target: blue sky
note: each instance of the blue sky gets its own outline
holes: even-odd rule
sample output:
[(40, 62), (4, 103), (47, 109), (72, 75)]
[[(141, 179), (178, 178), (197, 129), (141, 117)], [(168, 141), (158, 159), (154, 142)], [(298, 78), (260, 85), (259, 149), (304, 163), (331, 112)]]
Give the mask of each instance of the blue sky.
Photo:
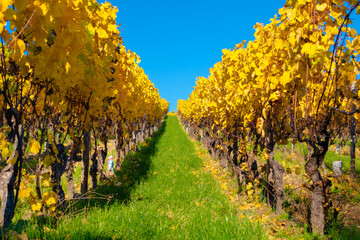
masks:
[(273, 1), (265, 0), (250, 1), (240, 0), (210, 0), (206, 1), (186, 0), (107, 0), (119, 8), (117, 20), (121, 24), (120, 30), (126, 47), (135, 52), (141, 57), (141, 66), (159, 91), (161, 96), (170, 102), (170, 111), (176, 111), (177, 99), (187, 99), (192, 90), (198, 76), (209, 76), (209, 68), (221, 59), (223, 48), (232, 48), (243, 40), (253, 40), (254, 31), (253, 26), (258, 22), (266, 24), (276, 14), (278, 9), (282, 7), (286, 1), (277, 0)]

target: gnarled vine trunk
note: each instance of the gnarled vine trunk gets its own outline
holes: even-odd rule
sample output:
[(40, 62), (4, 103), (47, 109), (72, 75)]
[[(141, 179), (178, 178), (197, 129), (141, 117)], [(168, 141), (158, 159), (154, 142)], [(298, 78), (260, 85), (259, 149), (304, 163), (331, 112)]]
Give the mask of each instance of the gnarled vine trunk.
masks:
[(90, 153), (90, 148), (91, 136), (90, 131), (86, 131), (84, 135), (84, 147), (82, 161), (81, 180), (81, 194), (85, 194), (88, 190), (88, 183), (89, 171)]
[[(107, 147), (107, 141), (105, 141), (104, 143), (103, 141), (104, 147), (105, 148), (99, 147), (97, 151), (97, 161), (98, 161), (97, 165), (97, 169), (100, 181), (101, 180), (105, 178), (104, 167), (104, 166), (106, 159), (108, 150)], [(116, 169), (120, 169), (120, 165), (118, 168), (116, 164)]]
[(14, 191), (15, 181), (17, 174), (14, 169), (14, 166), (11, 164), (9, 164), (1, 171), (0, 176), (0, 187), (1, 195), (2, 203), (1, 201), (0, 220), (0, 228), (6, 228), (10, 225), (14, 210), (15, 210), (14, 197)]
[(97, 186), (97, 182), (98, 166), (98, 152), (95, 148), (95, 150), (91, 158), (92, 164), (90, 168), (90, 174), (92, 186), (92, 189), (95, 189)]
[(58, 196), (57, 203), (61, 210), (65, 210), (65, 194), (61, 185), (61, 177), (65, 171), (65, 170), (67, 163), (67, 157), (65, 154), (65, 149), (63, 145), (61, 144), (57, 144), (56, 147), (59, 153), (58, 153), (57, 157), (57, 161), (51, 165), (51, 182), (53, 185), (52, 189)]
[(22, 160), (23, 156), (22, 145), (23, 129), (22, 124), (18, 124), (12, 123), (16, 126), (14, 127), (16, 133), (13, 146), (14, 148), (13, 152), (10, 158), (10, 161), (15, 158), (17, 158), (15, 163), (13, 166), (10, 162), (0, 173), (0, 185), (1, 197), (0, 222), (0, 234), (2, 229), (6, 229), (11, 223), (14, 213), (17, 201), (17, 193), (15, 196), (15, 188), (17, 191), (21, 181), (20, 175), (22, 166)]
[[(121, 165), (122, 159), (123, 161), (122, 155), (123, 143), (123, 130), (120, 121), (116, 121), (115, 130), (116, 138), (115, 142), (116, 158), (115, 165), (115, 169), (119, 170)], [(104, 161), (105, 163), (105, 159), (101, 159)]]
[(221, 147), (222, 147), (220, 155), (220, 163), (222, 167), (222, 168), (227, 169), (228, 169), (229, 160), (228, 160), (230, 156), (229, 155), (229, 150), (226, 145), (221, 142)]
[(322, 146), (322, 150), (319, 149), (314, 142), (309, 141), (307, 145), (308, 147), (308, 154), (307, 161), (305, 165), (305, 170), (307, 174), (312, 180), (312, 188), (313, 188), (310, 200), (311, 200), (310, 208), (311, 212), (310, 223), (311, 221), (312, 232), (323, 235), (325, 227), (325, 215), (323, 205), (326, 201), (326, 191), (325, 193), (326, 186), (320, 173), (318, 169), (321, 165), (328, 147), (328, 141), (325, 141), (324, 146)]
[(259, 175), (258, 169), (257, 162), (255, 158), (255, 154), (254, 153), (250, 153), (248, 158), (248, 162), (249, 176), (248, 176), (250, 180), (255, 180)]
[(75, 188), (73, 176), (73, 166), (75, 158), (76, 158), (79, 151), (80, 141), (77, 137), (73, 141), (70, 152), (70, 155), (66, 165), (66, 171), (67, 175), (68, 187), (69, 199), (74, 198), (75, 192), (76, 194)]
[(283, 166), (273, 159), (273, 153), (268, 162), (269, 165), (268, 182), (270, 186), (269, 189), (271, 190), (270, 195), (268, 192), (268, 202), (271, 206), (276, 208), (276, 214), (280, 214), (282, 212), (284, 199), (283, 175), (285, 171)]
[(284, 195), (283, 190), (283, 175), (285, 171), (283, 166), (280, 165), (274, 158), (274, 149), (275, 145), (273, 127), (270, 123), (267, 129), (267, 135), (265, 141), (265, 147), (268, 155), (267, 164), (267, 201), (268, 205), (276, 208), (276, 214), (280, 214), (282, 212), (283, 208)]

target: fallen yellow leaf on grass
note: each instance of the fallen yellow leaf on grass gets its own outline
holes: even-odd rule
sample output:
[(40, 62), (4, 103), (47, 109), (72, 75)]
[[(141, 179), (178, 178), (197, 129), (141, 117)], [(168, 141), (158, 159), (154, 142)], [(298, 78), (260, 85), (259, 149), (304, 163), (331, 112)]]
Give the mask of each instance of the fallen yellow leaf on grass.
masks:
[(224, 183), (222, 183), (221, 186), (222, 189), (227, 190), (228, 189), (226, 184)]
[(32, 205), (31, 206), (32, 210), (35, 211), (40, 211), (42, 206), (41, 203), (36, 203)]

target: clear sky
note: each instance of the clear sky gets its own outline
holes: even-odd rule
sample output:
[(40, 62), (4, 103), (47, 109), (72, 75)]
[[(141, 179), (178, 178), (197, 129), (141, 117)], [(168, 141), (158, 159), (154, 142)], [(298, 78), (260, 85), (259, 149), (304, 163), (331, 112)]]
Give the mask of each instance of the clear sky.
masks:
[(235, 0), (180, 0), (107, 0), (119, 8), (117, 19), (121, 23), (120, 30), (125, 46), (139, 55), (141, 59), (140, 65), (151, 80), (159, 90), (161, 97), (167, 99), (170, 103), (170, 111), (176, 111), (177, 99), (187, 99), (192, 90), (198, 76), (209, 76), (209, 68), (222, 59), (222, 49), (234, 48), (236, 44), (246, 40), (253, 40), (254, 31), (253, 26), (258, 22), (266, 24), (273, 18), (279, 8), (283, 7), (287, 0), (259, 0), (255, 1)]

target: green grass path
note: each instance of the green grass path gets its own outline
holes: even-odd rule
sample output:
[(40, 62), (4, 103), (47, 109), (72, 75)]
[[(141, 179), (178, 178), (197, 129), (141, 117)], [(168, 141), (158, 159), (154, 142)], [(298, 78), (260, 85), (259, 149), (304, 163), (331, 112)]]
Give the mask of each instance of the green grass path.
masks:
[(169, 115), (163, 126), (150, 142), (148, 147), (144, 147), (137, 153), (124, 160), (122, 171), (118, 175), (120, 180), (109, 187), (103, 186), (103, 192), (114, 194), (114, 200), (106, 205), (99, 204), (79, 214), (59, 221), (57, 227), (53, 230), (41, 230), (29, 227), (27, 231), (29, 238), (37, 238), (61, 239), (65, 238), (74, 239), (264, 239), (264, 232), (260, 226), (245, 220), (240, 221), (237, 217), (235, 207), (230, 204), (226, 196), (222, 194), (219, 185), (210, 173), (202, 171), (203, 161), (196, 156), (194, 145), (188, 138), (180, 126), (177, 118)]

